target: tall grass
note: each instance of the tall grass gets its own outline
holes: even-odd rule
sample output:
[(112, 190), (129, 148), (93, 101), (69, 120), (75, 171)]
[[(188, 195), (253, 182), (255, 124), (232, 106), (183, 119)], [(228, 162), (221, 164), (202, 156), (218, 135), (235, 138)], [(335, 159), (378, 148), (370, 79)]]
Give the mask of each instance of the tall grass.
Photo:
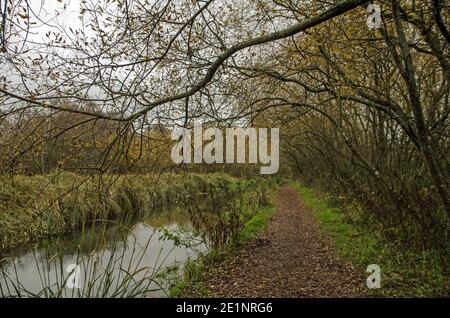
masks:
[(65, 172), (47, 175), (27, 176), (0, 176), (0, 253), (7, 248), (30, 242), (34, 242), (44, 237), (66, 233), (81, 227), (84, 223), (99, 220), (119, 220), (132, 214), (138, 215), (145, 212), (164, 209), (171, 206), (184, 204), (185, 200), (189, 198), (196, 200), (202, 195), (214, 189), (218, 191), (233, 191), (237, 180), (225, 174), (198, 175), (194, 174), (184, 175), (173, 174), (151, 175), (130, 175), (120, 176), (114, 175), (92, 176), (83, 176)]

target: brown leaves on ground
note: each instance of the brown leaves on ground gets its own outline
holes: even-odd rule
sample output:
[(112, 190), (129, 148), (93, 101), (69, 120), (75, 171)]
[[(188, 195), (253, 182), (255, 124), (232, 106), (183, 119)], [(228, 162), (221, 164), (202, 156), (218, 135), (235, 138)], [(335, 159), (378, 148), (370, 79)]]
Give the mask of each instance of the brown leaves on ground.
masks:
[[(284, 185), (277, 196), (277, 210), (271, 218), (265, 233), (240, 250), (236, 255), (231, 257), (219, 264), (207, 269), (203, 283), (207, 289), (209, 297), (353, 297), (364, 296), (365, 278), (350, 264), (339, 258), (333, 250), (329, 241), (320, 229), (311, 212), (304, 205), (296, 191)], [(192, 296), (200, 296), (194, 292), (190, 292)]]

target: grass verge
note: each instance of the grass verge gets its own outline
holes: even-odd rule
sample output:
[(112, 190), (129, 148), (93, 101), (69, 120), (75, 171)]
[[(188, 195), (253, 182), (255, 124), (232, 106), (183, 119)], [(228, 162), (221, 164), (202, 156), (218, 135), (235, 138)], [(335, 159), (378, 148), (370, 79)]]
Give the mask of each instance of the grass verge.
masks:
[(371, 228), (366, 225), (351, 223), (346, 216), (346, 211), (352, 207), (336, 208), (330, 207), (323, 195), (316, 194), (313, 190), (302, 185), (297, 182), (291, 182), (290, 185), (299, 192), (307, 206), (315, 211), (314, 216), (331, 237), (339, 254), (350, 261), (361, 270), (365, 272), (368, 265), (373, 264), (379, 265), (381, 269), (381, 289), (371, 289), (368, 295), (384, 297), (450, 297), (450, 287), (449, 274), (444, 267), (446, 262), (435, 250), (413, 251), (397, 243), (389, 242), (383, 237), (382, 231), (375, 226)]

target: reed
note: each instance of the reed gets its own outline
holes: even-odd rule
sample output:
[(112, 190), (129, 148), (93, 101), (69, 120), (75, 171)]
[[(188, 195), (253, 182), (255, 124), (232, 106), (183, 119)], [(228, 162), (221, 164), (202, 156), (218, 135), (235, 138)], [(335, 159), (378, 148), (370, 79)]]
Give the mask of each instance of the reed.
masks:
[(0, 176), (0, 252), (12, 247), (26, 243), (35, 242), (45, 237), (67, 233), (82, 226), (86, 222), (91, 222), (97, 220), (118, 220), (131, 215), (161, 210), (173, 206), (183, 204), (188, 197), (197, 200), (209, 191), (231, 191), (238, 181), (230, 176), (223, 174), (198, 175), (194, 174), (183, 175), (177, 174), (147, 175), (113, 175), (91, 176), (79, 175), (63, 172), (46, 175), (28, 176)]

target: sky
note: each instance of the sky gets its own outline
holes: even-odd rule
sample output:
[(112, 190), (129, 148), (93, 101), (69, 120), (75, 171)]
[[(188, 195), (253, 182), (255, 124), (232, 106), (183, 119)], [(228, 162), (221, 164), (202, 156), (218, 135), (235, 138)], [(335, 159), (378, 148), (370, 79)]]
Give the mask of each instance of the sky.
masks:
[(38, 22), (33, 28), (30, 35), (34, 41), (41, 42), (44, 38), (46, 33), (50, 31), (55, 31), (59, 28), (62, 27), (67, 30), (69, 26), (73, 29), (80, 28), (82, 25), (79, 12), (81, 0), (27, 0), (31, 10), (30, 18), (30, 22)]

